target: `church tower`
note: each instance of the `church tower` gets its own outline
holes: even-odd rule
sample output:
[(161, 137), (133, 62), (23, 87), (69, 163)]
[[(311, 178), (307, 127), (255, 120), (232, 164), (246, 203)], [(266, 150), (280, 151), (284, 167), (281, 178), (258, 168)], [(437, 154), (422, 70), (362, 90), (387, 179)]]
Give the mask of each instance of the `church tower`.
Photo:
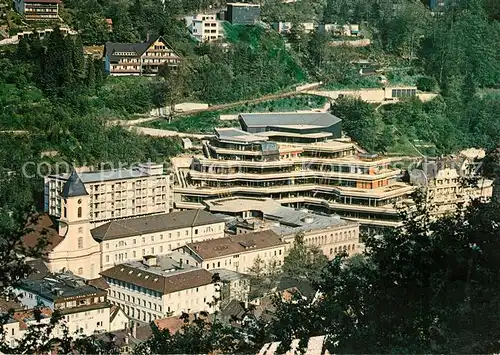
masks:
[(79, 276), (90, 279), (99, 277), (100, 267), (100, 248), (98, 243), (93, 238), (90, 231), (90, 197), (83, 182), (74, 170), (63, 186), (61, 193), (61, 216), (58, 221), (59, 227), (59, 234), (64, 239), (48, 254), (49, 266), (50, 270), (54, 272), (64, 270), (68, 270)]

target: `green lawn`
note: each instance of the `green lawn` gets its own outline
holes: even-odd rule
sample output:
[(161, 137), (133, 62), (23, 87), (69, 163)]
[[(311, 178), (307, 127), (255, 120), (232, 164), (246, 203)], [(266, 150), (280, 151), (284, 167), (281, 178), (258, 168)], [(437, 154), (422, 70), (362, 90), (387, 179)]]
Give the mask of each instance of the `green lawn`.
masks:
[(238, 120), (230, 121), (221, 121), (218, 117), (222, 114), (235, 114), (243, 112), (249, 113), (256, 112), (281, 112), (322, 108), (328, 100), (323, 97), (308, 95), (301, 95), (295, 97), (285, 98), (253, 104), (244, 105), (225, 110), (209, 112), (204, 112), (188, 116), (179, 117), (170, 123), (165, 119), (161, 119), (149, 122), (143, 124), (144, 127), (173, 130), (189, 133), (207, 133), (212, 132), (215, 127), (239, 127)]

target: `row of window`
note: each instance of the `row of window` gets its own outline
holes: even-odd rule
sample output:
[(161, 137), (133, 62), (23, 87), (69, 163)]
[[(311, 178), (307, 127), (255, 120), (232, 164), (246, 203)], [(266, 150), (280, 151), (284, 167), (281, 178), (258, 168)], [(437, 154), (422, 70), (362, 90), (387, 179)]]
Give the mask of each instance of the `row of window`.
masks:
[(330, 249), (330, 255), (334, 255), (343, 251), (347, 252), (349, 254), (350, 252), (354, 252), (356, 249), (356, 245), (354, 244), (350, 244), (348, 245), (344, 245), (339, 247), (331, 248)]

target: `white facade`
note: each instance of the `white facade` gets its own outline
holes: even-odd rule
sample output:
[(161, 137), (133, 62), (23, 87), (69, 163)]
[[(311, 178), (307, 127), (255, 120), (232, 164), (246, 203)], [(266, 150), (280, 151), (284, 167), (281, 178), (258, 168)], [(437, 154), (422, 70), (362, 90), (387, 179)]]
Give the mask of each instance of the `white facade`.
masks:
[[(163, 170), (163, 164), (141, 164), (137, 168), (129, 169), (106, 170), (94, 172), (80, 172), (79, 176), (83, 182), (90, 197), (88, 203), (89, 219), (93, 227), (110, 220), (159, 213), (165, 213), (170, 211), (172, 207), (172, 193), (170, 178)], [(62, 200), (60, 194), (65, 183), (69, 177), (69, 173), (59, 175), (50, 175), (45, 178), (45, 211), (52, 216), (61, 217), (62, 213)]]
[(214, 297), (217, 293), (213, 284), (188, 289), (163, 295), (145, 289), (138, 291), (136, 286), (129, 283), (124, 283), (124, 287), (117, 284), (109, 283), (108, 298), (113, 304), (119, 305), (130, 318), (145, 322), (149, 322), (157, 319), (161, 319), (172, 315), (177, 316), (182, 314), (182, 312), (191, 313), (197, 313), (202, 311), (213, 312), (212, 308), (208, 306), (207, 302), (212, 302)]
[(89, 194), (82, 196), (68, 197), (62, 199), (62, 215), (59, 220), (59, 235), (64, 237), (61, 242), (48, 252), (48, 261), (47, 266), (52, 273), (68, 270), (81, 277), (89, 279), (96, 278), (100, 270), (100, 255), (99, 244), (92, 237), (90, 230), (90, 225), (88, 208)]
[(129, 261), (140, 260), (147, 255), (156, 255), (161, 256), (169, 254), (172, 250), (182, 246), (188, 243), (224, 237), (225, 222), (212, 223), (214, 224), (161, 231), (154, 233), (144, 234), (101, 242), (100, 246), (102, 258), (102, 270), (106, 270), (117, 264)]
[(186, 17), (186, 22), (189, 30), (193, 36), (200, 42), (213, 41), (223, 37), (224, 35), (223, 29), (221, 21), (216, 19), (216, 15), (208, 14), (199, 14), (192, 17)]
[[(114, 331), (123, 330), (129, 327), (130, 325), (130, 321), (126, 314), (124, 312), (119, 306), (117, 310), (115, 310), (116, 314), (110, 316), (110, 331)], [(112, 310), (113, 312), (113, 307)]]

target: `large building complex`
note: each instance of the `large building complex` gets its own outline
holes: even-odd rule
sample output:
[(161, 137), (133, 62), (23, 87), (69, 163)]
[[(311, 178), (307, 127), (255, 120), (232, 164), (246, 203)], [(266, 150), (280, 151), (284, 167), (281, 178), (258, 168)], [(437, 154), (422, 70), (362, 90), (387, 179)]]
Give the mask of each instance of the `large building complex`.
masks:
[(14, 6), (17, 12), (23, 15), (26, 20), (41, 20), (39, 21), (57, 20), (59, 19), (58, 12), (59, 8), (60, 0), (14, 0)]
[(204, 156), (193, 158), (190, 165), (180, 164), (174, 159), (175, 173), (178, 184), (175, 188), (175, 207), (180, 208), (204, 208), (203, 201), (231, 196), (246, 197), (269, 197), (282, 204), (297, 208), (307, 207), (335, 213), (367, 226), (394, 226), (400, 223), (397, 206), (412, 202), (408, 197), (415, 188), (401, 181), (401, 170), (391, 165), (399, 159), (368, 154), (352, 142), (338, 138), (340, 134), (340, 119), (329, 114), (294, 113), (270, 115), (240, 115), (240, 121), (244, 130), (231, 129), (217, 129), (214, 138), (204, 143)]
[[(78, 176), (89, 195), (88, 218), (94, 226), (113, 220), (123, 218), (169, 212), (172, 208), (171, 188), (169, 175), (165, 173), (162, 164), (145, 163), (133, 168), (125, 169), (105, 170), (79, 173)], [(63, 213), (61, 193), (65, 184), (70, 178), (71, 174), (48, 175), (45, 179), (45, 211), (52, 216), (61, 217)]]
[(166, 41), (161, 35), (160, 37), (140, 43), (118, 43), (106, 42), (103, 56), (105, 59), (105, 70), (109, 75), (120, 76), (129, 75), (127, 76), (149, 75), (153, 75), (157, 74), (162, 66), (166, 65), (170, 67), (177, 67), (180, 61), (180, 57)]

